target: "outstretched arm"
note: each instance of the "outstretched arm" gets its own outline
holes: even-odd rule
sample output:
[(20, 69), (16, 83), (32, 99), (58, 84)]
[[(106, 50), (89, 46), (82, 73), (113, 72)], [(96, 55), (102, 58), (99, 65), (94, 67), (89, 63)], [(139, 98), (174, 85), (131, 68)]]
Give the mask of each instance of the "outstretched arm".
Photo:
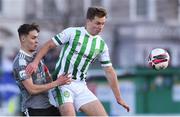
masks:
[(44, 84), (39, 85), (41, 84), (34, 84), (32, 80), (31, 76), (28, 77), (31, 77), (22, 81), (22, 82), (24, 86), (31, 95), (33, 95), (41, 93), (47, 91), (52, 88), (56, 87), (57, 86), (65, 85), (66, 84), (70, 84), (71, 82), (71, 76), (68, 74), (64, 75), (59, 76), (59, 78), (56, 78), (58, 79), (50, 83)]
[(26, 68), (26, 72), (29, 74), (31, 74), (36, 71), (39, 63), (42, 58), (47, 54), (49, 50), (56, 47), (56, 44), (52, 41), (54, 40), (50, 40), (48, 41), (42, 46), (40, 50), (37, 54), (35, 58), (32, 63), (29, 64)]
[(117, 75), (113, 67), (111, 66), (107, 66), (109, 67), (104, 67), (104, 71), (105, 71), (108, 82), (113, 92), (116, 99), (117, 103), (123, 106), (127, 111), (128, 113), (130, 110), (129, 106), (124, 102), (124, 101), (121, 97), (120, 91), (118, 87), (118, 84)]

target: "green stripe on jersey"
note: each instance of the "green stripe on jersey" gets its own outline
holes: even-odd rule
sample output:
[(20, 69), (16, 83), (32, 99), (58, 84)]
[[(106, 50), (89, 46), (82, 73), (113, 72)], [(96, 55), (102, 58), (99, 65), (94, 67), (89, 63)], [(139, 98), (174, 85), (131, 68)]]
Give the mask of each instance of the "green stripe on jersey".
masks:
[(73, 75), (74, 76), (75, 76), (74, 80), (75, 78), (76, 80), (76, 76), (78, 71), (77, 69), (80, 62), (83, 56), (87, 46), (89, 36), (86, 34), (84, 38), (82, 46), (77, 58), (74, 64)]
[(57, 35), (56, 34), (55, 39), (58, 43), (60, 46), (62, 43), (59, 39)]
[(66, 59), (65, 66), (64, 73), (67, 73), (69, 68), (70, 62), (71, 59), (73, 55), (78, 44), (78, 43), (80, 36), (81, 32), (78, 30), (76, 30), (76, 32), (75, 37), (73, 42), (72, 47)]
[[(63, 57), (64, 57), (64, 54), (68, 46), (68, 43), (66, 43), (65, 47), (64, 47), (62, 55), (60, 59), (60, 62), (58, 66), (52, 74), (53, 81), (55, 81), (57, 78), (57, 76), (60, 70)], [(58, 63), (58, 62), (57, 61), (57, 63)]]
[(102, 53), (104, 49), (104, 46), (105, 44), (103, 40), (101, 40), (100, 43), (100, 53)]
[(81, 77), (81, 81), (84, 77), (84, 73), (86, 72), (84, 72), (86, 68), (87, 66), (88, 68), (88, 62), (89, 64), (90, 60), (92, 60), (93, 55), (95, 51), (96, 42), (96, 38), (93, 38), (92, 45), (91, 43), (90, 53), (89, 53), (85, 62), (81, 70), (82, 73), (80, 77)]

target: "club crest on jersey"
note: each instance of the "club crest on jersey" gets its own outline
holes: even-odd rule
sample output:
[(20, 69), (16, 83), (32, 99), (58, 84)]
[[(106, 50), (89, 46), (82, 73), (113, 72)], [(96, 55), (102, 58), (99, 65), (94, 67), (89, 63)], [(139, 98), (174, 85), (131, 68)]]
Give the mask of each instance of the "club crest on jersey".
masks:
[(63, 94), (65, 97), (69, 97), (70, 95), (71, 94), (67, 91), (66, 90)]
[(26, 74), (25, 70), (23, 70), (19, 72), (19, 76), (21, 77), (25, 77), (26, 75)]

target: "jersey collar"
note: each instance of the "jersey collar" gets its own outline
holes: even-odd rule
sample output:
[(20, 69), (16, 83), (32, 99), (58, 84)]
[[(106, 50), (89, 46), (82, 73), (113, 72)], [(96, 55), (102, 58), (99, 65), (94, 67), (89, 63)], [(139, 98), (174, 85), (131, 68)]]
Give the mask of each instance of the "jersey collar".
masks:
[(87, 31), (85, 27), (83, 27), (83, 28), (87, 34), (91, 37), (97, 37), (99, 35), (92, 36), (94, 35), (92, 35)]
[(24, 54), (29, 57), (33, 57), (33, 52), (32, 54), (28, 54), (28, 53), (21, 49), (20, 48), (20, 52)]

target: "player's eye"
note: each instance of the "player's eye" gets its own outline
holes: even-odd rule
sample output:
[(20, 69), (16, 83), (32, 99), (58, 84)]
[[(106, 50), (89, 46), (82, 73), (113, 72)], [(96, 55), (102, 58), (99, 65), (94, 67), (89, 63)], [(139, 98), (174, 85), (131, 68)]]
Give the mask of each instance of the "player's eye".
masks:
[(33, 36), (32, 39), (36, 39), (37, 37), (38, 36)]

